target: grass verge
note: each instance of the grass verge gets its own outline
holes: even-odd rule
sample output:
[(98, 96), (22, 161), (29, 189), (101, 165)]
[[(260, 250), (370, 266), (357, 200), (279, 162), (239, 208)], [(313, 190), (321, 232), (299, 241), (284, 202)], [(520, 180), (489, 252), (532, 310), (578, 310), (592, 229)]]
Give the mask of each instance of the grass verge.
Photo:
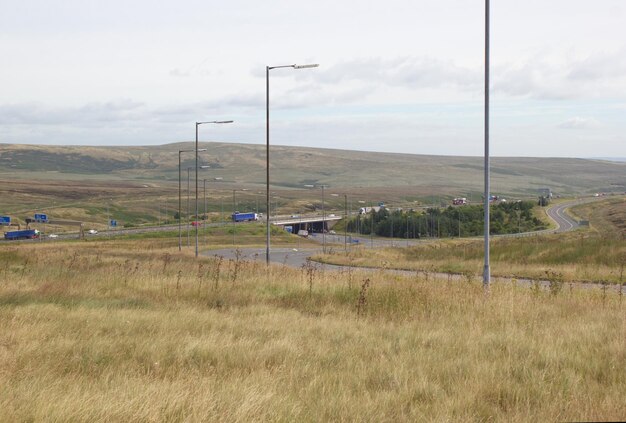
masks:
[(324, 272), (312, 262), (300, 270), (212, 257), (197, 261), (158, 240), (36, 244), (21, 244), (2, 249), (0, 264), (0, 421), (316, 421), (549, 420), (623, 420), (626, 416), (623, 394), (626, 390), (625, 303), (615, 290), (566, 289), (554, 292), (496, 284), (486, 297), (478, 281), (435, 283), (424, 276), (403, 277), (386, 273)]

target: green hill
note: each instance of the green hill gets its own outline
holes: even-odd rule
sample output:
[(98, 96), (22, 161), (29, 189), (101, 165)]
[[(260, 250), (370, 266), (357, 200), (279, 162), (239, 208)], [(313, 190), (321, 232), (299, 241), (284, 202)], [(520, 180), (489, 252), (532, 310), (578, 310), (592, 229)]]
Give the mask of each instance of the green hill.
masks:
[[(402, 190), (413, 188), (425, 195), (439, 193), (464, 195), (482, 192), (483, 180), (483, 159), (478, 157), (435, 156), (276, 146), (271, 148), (271, 184), (278, 188), (300, 188), (306, 184), (323, 183), (333, 187), (351, 189), (373, 189), (383, 187)], [(178, 180), (178, 150), (193, 148), (192, 143), (178, 143), (159, 146), (123, 147), (0, 145), (0, 179), (93, 180), (160, 182)], [(583, 159), (494, 157), (491, 166), (493, 191), (506, 195), (521, 196), (533, 196), (540, 187), (550, 187), (555, 193), (565, 195), (605, 192), (624, 192), (626, 183), (626, 163)], [(212, 143), (204, 142), (199, 146), (209, 150), (201, 154), (201, 163), (210, 165), (211, 169), (202, 171), (202, 177), (230, 185), (262, 186), (265, 182), (265, 149), (264, 145)], [(194, 166), (193, 154), (183, 153), (182, 171)]]

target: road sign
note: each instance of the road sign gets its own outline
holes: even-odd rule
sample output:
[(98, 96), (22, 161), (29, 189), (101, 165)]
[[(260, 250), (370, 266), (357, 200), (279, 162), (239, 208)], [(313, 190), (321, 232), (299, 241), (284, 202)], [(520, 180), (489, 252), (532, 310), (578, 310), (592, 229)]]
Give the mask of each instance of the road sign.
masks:
[(10, 216), (0, 216), (0, 225), (3, 226), (9, 226), (11, 222), (11, 220)]
[(117, 220), (110, 220), (109, 225), (111, 227), (117, 227)]
[(34, 216), (34, 218), (35, 222), (42, 223), (46, 223), (48, 220), (48, 218), (46, 214), (36, 213)]

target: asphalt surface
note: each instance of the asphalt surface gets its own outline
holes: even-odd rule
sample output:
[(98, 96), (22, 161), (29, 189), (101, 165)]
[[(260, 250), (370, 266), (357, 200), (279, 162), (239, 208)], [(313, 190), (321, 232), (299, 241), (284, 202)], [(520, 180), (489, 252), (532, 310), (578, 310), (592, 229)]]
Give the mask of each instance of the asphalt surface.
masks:
[[(426, 239), (414, 240), (388, 239), (365, 236), (348, 235), (347, 239), (343, 234), (327, 234), (311, 233), (309, 239), (321, 244), (317, 247), (308, 246), (301, 248), (270, 248), (270, 262), (279, 263), (293, 267), (302, 267), (311, 256), (322, 253), (324, 250), (329, 253), (336, 251), (342, 251), (353, 246), (359, 246), (369, 248), (380, 248), (393, 246), (403, 247), (432, 242), (440, 239)], [(564, 202), (547, 208), (547, 215), (555, 221), (558, 226), (556, 230), (551, 229), (543, 231), (515, 234), (507, 234), (506, 237), (527, 236), (542, 233), (549, 233), (570, 231), (579, 227), (578, 222), (567, 215), (564, 211), (568, 208), (586, 202), (595, 200), (589, 198)], [(233, 248), (205, 251), (201, 253), (206, 256), (222, 256), (228, 259), (235, 259), (238, 250), (240, 259), (254, 261), (266, 261), (266, 252), (264, 247), (260, 248)], [(344, 270), (345, 266), (326, 265), (324, 267), (340, 270)]]
[[(305, 248), (301, 249), (280, 247), (281, 248), (271, 248), (270, 255), (270, 261), (273, 263), (280, 263), (292, 267), (300, 267), (304, 265), (309, 257), (322, 252), (321, 248)], [(235, 248), (201, 251), (202, 255), (211, 257), (216, 256), (221, 256), (227, 259), (235, 259), (238, 251), (240, 260), (266, 262), (266, 251), (264, 247), (260, 248), (240, 248), (240, 249)]]
[(594, 200), (577, 200), (565, 202), (554, 206), (547, 209), (547, 213), (549, 217), (557, 223), (558, 227), (555, 232), (564, 232), (574, 230), (580, 226), (578, 222), (566, 214), (565, 211), (567, 208)]
[[(564, 209), (583, 203), (598, 200), (597, 198), (587, 198), (562, 203), (547, 209), (548, 216), (558, 224), (558, 229), (542, 231), (538, 233), (563, 232), (575, 229), (579, 226), (578, 222), (567, 216)], [(355, 235), (348, 235), (347, 245), (358, 245), (369, 248), (377, 248), (399, 246), (410, 246), (433, 241), (432, 239), (425, 238), (417, 240), (408, 240), (383, 238)], [(178, 224), (149, 227), (123, 228), (101, 231), (96, 234), (88, 234), (89, 227), (85, 228), (85, 237), (94, 238), (106, 238), (118, 235), (137, 234), (161, 231), (171, 231), (178, 230)], [(344, 248), (344, 234), (317, 234), (313, 233), (309, 238), (321, 244), (326, 243), (331, 249)], [(62, 233), (56, 238), (43, 237), (48, 241), (78, 238), (78, 233)], [(537, 234), (536, 232), (501, 235), (506, 237), (525, 236)], [(221, 222), (205, 224), (212, 227), (222, 226), (228, 223)], [(183, 238), (187, 237), (187, 225), (183, 222), (182, 229)], [(195, 227), (190, 227), (191, 237), (195, 237)], [(202, 226), (198, 231), (202, 236)], [(31, 241), (38, 242), (43, 239)]]

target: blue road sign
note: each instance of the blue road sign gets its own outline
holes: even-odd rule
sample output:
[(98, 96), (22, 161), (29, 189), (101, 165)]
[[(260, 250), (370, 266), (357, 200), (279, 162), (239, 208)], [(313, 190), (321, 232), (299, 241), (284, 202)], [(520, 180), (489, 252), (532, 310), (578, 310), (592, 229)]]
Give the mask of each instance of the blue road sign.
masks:
[(34, 216), (34, 220), (39, 223), (46, 223), (48, 220), (47, 214), (37, 213)]
[(0, 216), (0, 225), (5, 226), (9, 226), (11, 222), (11, 220), (10, 216)]
[(117, 220), (110, 220), (110, 227), (117, 227)]

